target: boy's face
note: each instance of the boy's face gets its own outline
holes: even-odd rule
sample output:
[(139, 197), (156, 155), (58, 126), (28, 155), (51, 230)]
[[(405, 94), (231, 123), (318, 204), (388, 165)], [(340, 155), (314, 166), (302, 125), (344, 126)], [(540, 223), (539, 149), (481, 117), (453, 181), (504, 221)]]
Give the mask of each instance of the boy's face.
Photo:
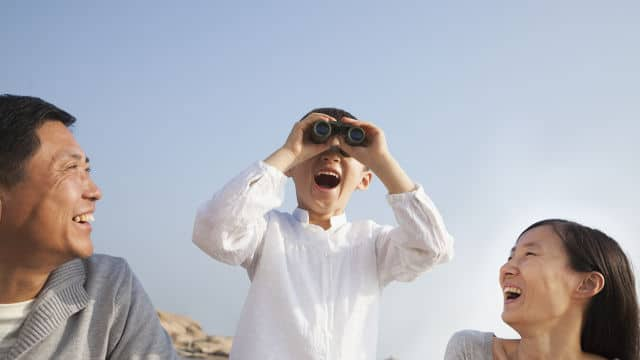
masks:
[(365, 169), (364, 165), (352, 157), (344, 156), (336, 146), (299, 164), (292, 169), (288, 173), (294, 180), (299, 207), (310, 212), (310, 216), (317, 216), (324, 217), (342, 214), (353, 191), (357, 189), (367, 189), (372, 177), (371, 171)]

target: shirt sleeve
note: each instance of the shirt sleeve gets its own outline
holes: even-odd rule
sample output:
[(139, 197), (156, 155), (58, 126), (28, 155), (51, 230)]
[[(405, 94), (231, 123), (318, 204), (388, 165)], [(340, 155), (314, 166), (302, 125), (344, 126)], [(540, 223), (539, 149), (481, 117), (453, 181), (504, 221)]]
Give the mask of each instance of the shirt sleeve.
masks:
[(466, 336), (465, 332), (461, 331), (454, 334), (450, 339), (446, 347), (444, 359), (447, 360), (473, 360), (467, 356), (465, 342), (466, 344)]
[(445, 351), (444, 360), (490, 360), (494, 358), (492, 348), (494, 335), (491, 333), (483, 332), (472, 330), (463, 330), (457, 332), (450, 338)]
[(269, 211), (281, 205), (284, 197), (284, 189), (287, 178), (281, 171), (261, 161), (254, 164), (234, 178), (209, 200), (198, 209), (195, 221), (193, 235), (193, 242), (206, 253), (217, 260), (233, 265), (241, 264), (248, 268), (253, 261), (265, 231), (267, 222), (266, 218)]
[(394, 228), (387, 227), (376, 237), (376, 248), (378, 273), (381, 288), (393, 280), (404, 281), (410, 281), (431, 268), (435, 265), (449, 261), (453, 256), (453, 237), (448, 233), (440, 214), (431, 200), (425, 193), (421, 186), (417, 185), (414, 191), (398, 194), (387, 195), (387, 199), (394, 213), (398, 226)]
[(178, 357), (170, 338), (160, 323), (159, 318), (148, 296), (126, 262), (125, 261), (122, 281), (119, 285), (115, 301), (115, 313), (109, 334), (111, 344), (115, 344), (109, 350), (108, 359), (166, 359), (177, 360)]

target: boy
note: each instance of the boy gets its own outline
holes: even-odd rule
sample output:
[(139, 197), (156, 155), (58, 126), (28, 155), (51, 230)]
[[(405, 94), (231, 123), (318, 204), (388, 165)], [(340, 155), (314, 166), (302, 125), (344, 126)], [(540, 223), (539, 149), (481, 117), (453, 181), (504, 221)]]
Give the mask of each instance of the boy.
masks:
[[(410, 281), (436, 264), (451, 259), (453, 239), (448, 233), (437, 210), (420, 186), (412, 181), (389, 153), (383, 132), (373, 124), (356, 120), (354, 116), (343, 110), (332, 108), (314, 109), (294, 126), (284, 145), (264, 160), (252, 166), (235, 178), (199, 209), (194, 226), (193, 241), (207, 254), (226, 263), (245, 267), (252, 282), (235, 335), (231, 353), (231, 359), (374, 359), (376, 349), (379, 295), (384, 286), (392, 280)], [(368, 188), (374, 172), (389, 191), (388, 200), (400, 225), (396, 228), (381, 226), (371, 221), (347, 222), (344, 210), (353, 191)], [(366, 135), (365, 146), (350, 146), (342, 135), (331, 136), (325, 143), (316, 144), (310, 140), (309, 133), (313, 124), (319, 120), (330, 121), (339, 120), (348, 125), (362, 128)], [(282, 204), (286, 176), (293, 178), (299, 207), (291, 214), (273, 210)]]

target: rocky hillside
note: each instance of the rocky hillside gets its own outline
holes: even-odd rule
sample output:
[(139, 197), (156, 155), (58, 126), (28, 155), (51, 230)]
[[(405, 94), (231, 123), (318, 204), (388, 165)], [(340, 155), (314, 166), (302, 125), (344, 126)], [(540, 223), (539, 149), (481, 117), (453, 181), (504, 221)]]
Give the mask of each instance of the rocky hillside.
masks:
[(212, 336), (205, 334), (199, 323), (185, 316), (170, 313), (161, 311), (157, 311), (161, 324), (170, 336), (179, 355), (186, 359), (200, 359), (219, 360), (228, 359), (233, 337), (219, 336)]

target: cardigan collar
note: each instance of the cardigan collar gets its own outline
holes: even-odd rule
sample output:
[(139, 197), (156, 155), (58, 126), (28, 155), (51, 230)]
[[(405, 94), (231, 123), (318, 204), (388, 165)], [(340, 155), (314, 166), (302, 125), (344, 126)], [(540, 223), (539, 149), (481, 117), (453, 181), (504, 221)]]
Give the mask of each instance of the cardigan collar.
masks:
[(85, 288), (86, 270), (84, 262), (80, 259), (74, 259), (63, 264), (51, 272), (47, 281), (35, 300), (31, 311), (27, 316), (18, 334), (18, 338), (7, 354), (9, 359), (16, 358), (36, 345), (49, 335), (53, 330), (64, 325), (69, 317), (85, 308), (90, 300)]

